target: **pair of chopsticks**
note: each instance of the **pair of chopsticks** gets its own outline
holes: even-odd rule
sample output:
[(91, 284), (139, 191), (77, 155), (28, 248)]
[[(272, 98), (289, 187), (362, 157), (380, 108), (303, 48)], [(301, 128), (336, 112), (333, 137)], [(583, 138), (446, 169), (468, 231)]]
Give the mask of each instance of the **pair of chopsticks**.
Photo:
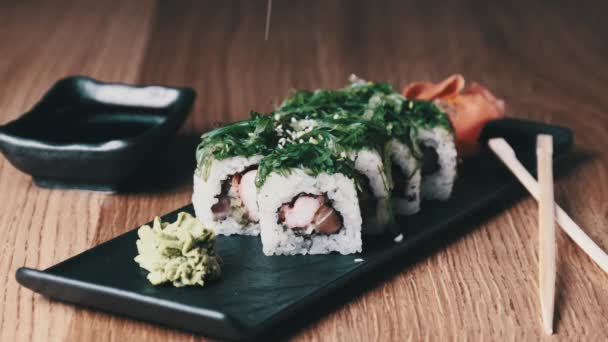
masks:
[(501, 160), (539, 203), (539, 286), (541, 309), (544, 330), (548, 334), (553, 334), (553, 323), (556, 273), (556, 253), (555, 220), (559, 224), (564, 232), (603, 270), (608, 273), (608, 256), (568, 215), (563, 209), (554, 203), (553, 194), (552, 155), (552, 137), (547, 135), (539, 135), (537, 139), (537, 158), (539, 182), (534, 179), (517, 158), (511, 146), (502, 138), (494, 138), (489, 140), (489, 146)]

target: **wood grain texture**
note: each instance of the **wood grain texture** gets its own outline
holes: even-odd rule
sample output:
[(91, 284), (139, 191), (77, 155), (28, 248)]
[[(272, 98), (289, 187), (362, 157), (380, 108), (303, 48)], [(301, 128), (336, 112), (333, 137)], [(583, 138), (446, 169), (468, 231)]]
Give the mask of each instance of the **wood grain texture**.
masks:
[[(429, 1), (409, 4), (401, 1), (274, 1), (269, 41), (264, 41), (265, 1), (106, 1), (0, 2), (0, 124), (13, 119), (30, 107), (57, 78), (80, 73), (105, 80), (190, 86), (196, 89), (199, 97), (183, 132), (190, 137), (219, 124), (247, 117), (249, 110), (269, 111), (293, 88), (341, 87), (350, 73), (400, 86), (410, 80), (439, 79), (457, 71), (484, 84), (507, 100), (509, 115), (563, 125), (574, 129), (577, 149), (593, 158), (557, 181), (555, 195), (558, 202), (601, 247), (608, 250), (608, 98), (604, 95), (608, 85), (608, 28), (605, 18), (607, 2), (549, 2), (541, 5), (530, 2), (492, 4), (482, 1)], [(460, 239), (416, 265), (402, 271), (290, 337), (296, 340), (370, 341), (375, 340), (548, 340), (542, 333), (537, 294), (537, 203), (528, 198), (510, 207)], [(0, 341), (94, 340), (109, 341), (138, 340), (200, 340), (189, 334), (50, 301), (18, 286), (13, 275), (19, 266), (45, 268), (161, 214), (188, 203), (191, 189), (187, 177), (189, 169), (173, 171), (185, 180), (168, 188), (113, 195), (86, 192), (39, 189), (1, 156), (0, 165)], [(557, 242), (559, 251), (555, 335), (550, 339), (599, 341), (608, 339), (604, 324), (608, 318), (608, 277), (559, 231)], [(181, 159), (193, 155), (192, 142), (175, 151)]]

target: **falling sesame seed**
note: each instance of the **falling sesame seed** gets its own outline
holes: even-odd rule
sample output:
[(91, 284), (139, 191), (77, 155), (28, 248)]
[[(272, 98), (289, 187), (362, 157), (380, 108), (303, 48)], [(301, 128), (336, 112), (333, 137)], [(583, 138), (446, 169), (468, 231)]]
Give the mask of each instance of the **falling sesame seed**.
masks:
[(402, 241), (403, 239), (403, 234), (398, 234), (400, 235), (397, 235), (394, 239), (395, 242), (398, 243)]

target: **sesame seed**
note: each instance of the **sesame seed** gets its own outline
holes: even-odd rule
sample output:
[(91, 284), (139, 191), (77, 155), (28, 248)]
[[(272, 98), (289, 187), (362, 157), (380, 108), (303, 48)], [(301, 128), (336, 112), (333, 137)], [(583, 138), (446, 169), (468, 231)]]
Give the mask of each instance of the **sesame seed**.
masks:
[(359, 263), (364, 261), (365, 260), (361, 258), (358, 258), (354, 259), (355, 264), (356, 263)]
[(398, 243), (402, 241), (403, 239), (403, 234), (398, 234), (400, 235), (397, 235), (394, 239), (395, 242)]

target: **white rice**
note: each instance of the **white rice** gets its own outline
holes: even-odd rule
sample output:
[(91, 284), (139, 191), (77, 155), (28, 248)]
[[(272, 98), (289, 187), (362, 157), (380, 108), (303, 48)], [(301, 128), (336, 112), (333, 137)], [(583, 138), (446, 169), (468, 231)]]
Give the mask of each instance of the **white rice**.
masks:
[(432, 174), (422, 177), (421, 194), (424, 199), (430, 199), (445, 200), (449, 199), (457, 173), (457, 155), (453, 133), (449, 130), (443, 127), (438, 126), (431, 129), (418, 129), (418, 142), (423, 145), (433, 148), (437, 152), (438, 158), (439, 170)]
[(385, 171), (382, 159), (379, 153), (374, 150), (365, 148), (352, 153), (350, 156), (354, 161), (354, 166), (357, 171), (365, 176), (369, 181), (374, 197), (379, 198), (387, 198), (390, 196), (389, 185), (385, 183), (387, 181), (382, 173)]
[(230, 235), (234, 234), (245, 235), (259, 235), (259, 224), (251, 222), (244, 226), (231, 216), (219, 221), (214, 219), (214, 215), (211, 209), (214, 204), (218, 203), (217, 196), (221, 193), (222, 187), (222, 183), (230, 176), (242, 172), (250, 166), (258, 164), (263, 156), (255, 155), (257, 156), (245, 157), (240, 156), (219, 160), (214, 160), (210, 168), (208, 177), (205, 181), (202, 176), (195, 172), (194, 177), (194, 188), (192, 200), (196, 216), (207, 228), (214, 230), (216, 234), (223, 235)]
[[(329, 174), (323, 173), (316, 176), (310, 176), (300, 169), (292, 169), (288, 175), (282, 175), (276, 173), (269, 175), (258, 194), (258, 201), (260, 212), (261, 237), (264, 255), (327, 254), (334, 251), (343, 254), (361, 252), (362, 248), (361, 233), (362, 218), (360, 213), (354, 181), (341, 174)], [(301, 193), (313, 194), (315, 195), (326, 194), (334, 209), (340, 213), (344, 225), (337, 233), (328, 235), (312, 235), (307, 238), (294, 234), (293, 230), (284, 228), (279, 222), (278, 213), (280, 208), (284, 203), (288, 203)]]
[[(417, 213), (420, 209), (420, 204), (421, 200), (420, 191), (421, 180), (420, 163), (414, 156), (409, 146), (393, 138), (387, 145), (392, 160), (399, 168), (405, 178), (405, 189), (393, 189), (397, 192), (392, 196), (393, 200), (393, 205), (396, 212), (401, 215), (411, 215)], [(396, 176), (393, 174), (393, 178)]]
[(386, 172), (391, 172), (385, 169), (381, 155), (376, 150), (365, 148), (358, 151), (350, 153), (349, 156), (354, 162), (354, 166), (355, 170), (367, 178), (372, 192), (376, 200), (376, 209), (374, 217), (364, 217), (365, 223), (363, 229), (365, 234), (376, 234), (382, 232), (387, 224), (392, 220), (392, 213), (390, 199), (390, 185), (387, 178)]

